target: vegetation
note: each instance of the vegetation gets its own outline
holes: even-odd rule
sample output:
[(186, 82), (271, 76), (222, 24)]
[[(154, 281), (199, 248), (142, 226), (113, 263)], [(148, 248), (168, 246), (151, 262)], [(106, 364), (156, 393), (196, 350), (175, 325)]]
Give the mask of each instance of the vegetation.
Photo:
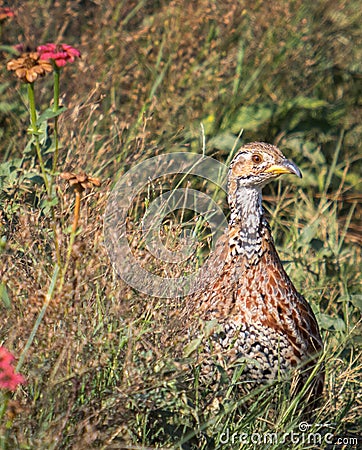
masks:
[[(162, 448), (203, 449), (358, 448), (357, 436), (361, 433), (361, 214), (361, 100), (362, 54), (361, 9), (358, 0), (261, 2), (237, 1), (136, 0), (99, 2), (14, 0), (10, 5), (16, 16), (1, 20), (0, 179), (0, 305), (1, 315), (0, 344), (18, 358), (17, 370), (28, 381), (13, 394), (5, 390), (0, 398), (0, 444), (7, 449)], [(165, 339), (183, 299), (164, 299), (143, 294), (122, 281), (113, 270), (104, 242), (103, 219), (112, 188), (133, 166), (154, 156), (180, 151), (205, 154), (227, 164), (238, 143), (257, 140), (275, 143), (302, 168), (303, 179), (287, 186), (284, 180), (267, 188), (265, 201), (277, 247), (296, 286), (311, 303), (321, 327), (326, 349), (323, 357), (326, 373), (325, 393), (314, 424), (305, 428), (299, 398), (290, 399), (282, 382), (250, 393), (248, 398), (237, 397), (232, 387), (234, 380), (225, 379), (218, 392), (199, 384), (197, 365), (171, 357), (175, 342)], [(227, 214), (225, 194), (199, 178), (190, 179), (176, 175), (149, 182), (131, 207), (128, 226), (134, 254), (143, 266), (161, 275), (182, 273), (190, 267), (167, 265), (148, 256), (145, 242), (138, 240), (144, 213), (158, 195), (181, 186), (209, 194)], [(13, 45), (22, 44), (23, 51), (35, 51), (40, 44), (66, 43), (81, 51), (82, 58), (58, 71), (32, 83), (37, 114), (32, 114), (31, 86), (17, 79), (6, 67), (9, 60), (17, 57)], [(199, 237), (198, 250), (189, 264), (200, 264), (207, 257), (208, 233), (193, 212), (175, 211), (164, 219), (161, 233), (170, 249), (178, 249), (180, 232), (186, 227)], [(322, 442), (305, 441), (312, 433), (322, 435)], [(292, 432), (303, 433), (305, 439), (292, 437)], [(60, 78), (60, 97), (54, 88)]]

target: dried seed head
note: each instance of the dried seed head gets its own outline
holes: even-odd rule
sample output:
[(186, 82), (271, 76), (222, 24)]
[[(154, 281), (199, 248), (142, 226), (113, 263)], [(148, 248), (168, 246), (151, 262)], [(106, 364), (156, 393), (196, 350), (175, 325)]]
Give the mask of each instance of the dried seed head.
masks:
[(82, 192), (86, 189), (90, 189), (94, 187), (101, 187), (101, 179), (92, 177), (83, 172), (84, 173), (77, 174), (73, 172), (64, 172), (60, 174), (60, 177), (68, 182), (70, 187), (77, 191)]
[(47, 61), (40, 60), (40, 55), (36, 52), (30, 52), (26, 53), (23, 53), (19, 58), (10, 60), (7, 64), (7, 69), (10, 71), (14, 71), (17, 77), (24, 82), (28, 83), (32, 83), (40, 77), (52, 72), (53, 68), (52, 64)]

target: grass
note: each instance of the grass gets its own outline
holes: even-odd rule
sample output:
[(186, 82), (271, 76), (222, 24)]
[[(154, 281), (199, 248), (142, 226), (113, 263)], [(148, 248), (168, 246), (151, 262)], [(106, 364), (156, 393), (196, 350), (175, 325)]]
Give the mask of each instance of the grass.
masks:
[[(359, 448), (355, 440), (361, 433), (361, 182), (361, 52), (360, 7), (358, 1), (233, 2), (140, 1), (84, 3), (78, 0), (54, 2), (11, 2), (17, 17), (1, 24), (3, 62), (0, 111), (1, 136), (0, 183), (0, 308), (3, 319), (0, 342), (14, 353), (28, 382), (14, 394), (0, 429), (2, 449), (102, 449), (115, 448), (252, 449)], [(185, 361), (177, 361), (172, 355), (176, 342), (167, 336), (183, 300), (151, 297), (125, 284), (114, 272), (104, 243), (103, 218), (114, 185), (135, 165), (152, 157), (181, 151), (204, 154), (226, 164), (236, 143), (255, 140), (277, 143), (301, 168), (304, 178), (289, 185), (284, 179), (266, 189), (264, 199), (279, 253), (290, 276), (315, 310), (326, 347), (324, 358), (326, 381), (323, 398), (313, 425), (304, 436), (311, 442), (291, 438), (303, 421), (299, 399), (289, 399), (286, 380), (250, 393), (250, 398), (239, 398), (232, 388), (233, 383), (224, 372), (217, 396), (200, 382), (197, 363), (191, 372)], [(58, 171), (86, 172), (104, 181), (100, 189), (87, 190), (82, 196), (80, 216), (66, 273), (57, 273), (56, 243), (60, 250), (61, 262), (66, 260), (72, 233), (75, 198), (58, 175), (54, 181), (54, 203), (46, 196), (37, 157), (27, 146), (28, 119), (26, 86), (21, 86), (4, 67), (10, 56), (7, 46), (21, 42), (33, 48), (46, 42), (66, 42), (82, 50), (82, 60), (64, 70), (61, 77), (61, 104), (68, 108), (58, 119), (59, 150)], [(180, 249), (179, 236), (197, 236), (197, 251), (193, 259), (177, 265), (163, 263), (148, 253), (146, 243), (138, 239), (144, 214), (156, 198), (177, 188), (194, 189), (213, 198), (227, 215), (227, 202), (221, 188), (198, 177), (174, 175), (148, 182), (129, 210), (128, 233), (134, 239), (133, 250), (140, 263), (155, 274), (173, 276), (187, 272), (193, 264), (200, 265), (207, 256), (210, 242), (209, 229), (191, 209), (170, 212), (162, 223), (162, 238), (170, 250)], [(51, 101), (51, 77), (35, 84), (38, 110), (44, 110)], [(46, 167), (51, 167), (52, 149), (43, 155)], [(53, 138), (54, 119), (47, 121), (49, 139)], [(312, 442), (322, 436), (323, 442)]]

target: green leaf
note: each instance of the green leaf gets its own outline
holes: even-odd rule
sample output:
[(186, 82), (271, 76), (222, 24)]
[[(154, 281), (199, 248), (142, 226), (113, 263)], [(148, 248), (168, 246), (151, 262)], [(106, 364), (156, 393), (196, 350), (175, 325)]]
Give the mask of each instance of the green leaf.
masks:
[(362, 312), (362, 295), (352, 295), (350, 299), (352, 304)]
[(276, 106), (272, 104), (262, 103), (264, 104), (245, 106), (240, 108), (238, 113), (236, 117), (233, 121), (231, 125), (231, 131), (234, 133), (239, 133), (241, 129), (248, 130), (253, 130), (257, 129), (262, 125), (271, 119), (276, 110)]
[(327, 105), (329, 104), (325, 101), (317, 98), (311, 98), (303, 96), (298, 96), (293, 100), (289, 102), (287, 102), (287, 107), (290, 108), (294, 108), (296, 107), (305, 109), (312, 110), (318, 109)]
[(7, 290), (5, 283), (1, 282), (0, 285), (0, 297), (6, 309), (11, 309), (11, 301), (9, 296)]
[(35, 143), (35, 139), (33, 135), (31, 135), (25, 148), (24, 151), (25, 154), (31, 153), (35, 152), (35, 146), (34, 148)]
[(7, 241), (6, 236), (2, 236), (0, 239), (0, 254), (6, 247)]
[(362, 295), (357, 295), (343, 295), (337, 298), (339, 299), (335, 300), (339, 303), (352, 303), (353, 306), (358, 309), (362, 312)]
[(341, 318), (336, 317), (332, 317), (326, 314), (320, 313), (318, 317), (319, 317), (319, 321), (322, 329), (329, 330), (334, 327), (334, 330), (343, 332), (346, 328), (345, 323)]
[(52, 199), (48, 200), (47, 198), (42, 200), (40, 204), (40, 207), (44, 214), (47, 215), (48, 215), (52, 207), (53, 207), (57, 205), (59, 201), (57, 196), (54, 196)]
[(23, 175), (23, 178), (28, 180), (32, 182), (33, 184), (42, 185), (44, 184), (44, 180), (42, 176), (40, 174), (33, 172), (28, 172)]
[[(233, 134), (229, 132), (224, 132), (218, 134), (214, 137), (209, 140), (207, 145), (211, 148), (215, 148), (219, 150), (231, 151), (229, 150), (234, 147), (237, 139), (237, 137)], [(240, 143), (239, 147), (242, 144)]]
[(10, 176), (12, 172), (16, 172), (21, 166), (22, 162), (22, 158), (17, 158), (10, 160), (0, 164), (0, 176), (6, 176), (4, 177)]
[(221, 326), (216, 319), (214, 319), (204, 323), (204, 336), (207, 338), (211, 336), (213, 334), (221, 330)]
[(309, 244), (312, 240), (316, 238), (318, 232), (320, 220), (316, 220), (315, 222), (305, 227), (302, 232), (299, 239), (302, 243), (307, 244)]
[(188, 357), (199, 347), (202, 341), (202, 337), (201, 337), (194, 339), (189, 343), (185, 346), (183, 356), (187, 358)]
[(44, 111), (38, 118), (37, 122), (37, 126), (40, 127), (43, 122), (45, 122), (50, 119), (58, 116), (67, 110), (67, 108), (66, 107), (62, 107), (57, 110), (58, 111), (53, 111), (53, 109), (49, 108)]

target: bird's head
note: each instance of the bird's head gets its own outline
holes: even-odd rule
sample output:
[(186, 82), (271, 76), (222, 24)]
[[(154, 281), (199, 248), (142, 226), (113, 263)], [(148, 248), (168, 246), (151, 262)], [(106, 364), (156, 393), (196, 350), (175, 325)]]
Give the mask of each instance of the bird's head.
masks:
[(229, 173), (229, 183), (233, 188), (233, 192), (240, 187), (253, 188), (261, 189), (269, 182), (283, 174), (294, 174), (301, 178), (302, 175), (295, 163), (287, 159), (277, 147), (273, 145), (259, 142), (247, 144), (241, 147), (237, 154), (231, 163)]

